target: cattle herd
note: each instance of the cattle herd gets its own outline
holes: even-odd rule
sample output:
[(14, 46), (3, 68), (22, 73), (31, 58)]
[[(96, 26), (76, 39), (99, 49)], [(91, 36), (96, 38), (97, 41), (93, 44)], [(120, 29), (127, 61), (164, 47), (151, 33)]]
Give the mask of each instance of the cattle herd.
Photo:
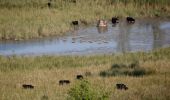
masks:
[[(128, 88), (125, 84), (121, 83), (117, 83), (119, 84), (116, 84), (116, 88), (119, 90), (128, 90)], [(58, 84), (61, 86), (68, 85), (72, 82), (71, 81), (66, 79), (62, 80), (59, 80)], [(23, 84), (22, 87), (24, 89), (34, 89), (35, 85), (34, 87), (32, 84)], [(84, 79), (83, 75), (77, 75), (76, 78), (78, 80), (83, 80)], [(88, 72), (88, 74), (89, 74), (89, 73)], [(90, 72), (90, 74), (91, 74), (91, 73)]]
[[(97, 23), (97, 27), (107, 27), (107, 21), (102, 19), (99, 19)], [(135, 22), (135, 19), (132, 17), (126, 17), (126, 19), (127, 23), (132, 24), (136, 23)], [(111, 21), (113, 25), (117, 25), (115, 24), (119, 23), (119, 21), (118, 17), (112, 17)], [(79, 21), (75, 20), (76, 21), (72, 21), (71, 24), (71, 25), (75, 26), (78, 26), (79, 25)], [(87, 23), (84, 19), (83, 21), (81, 20), (80, 22), (86, 25), (87, 25)]]

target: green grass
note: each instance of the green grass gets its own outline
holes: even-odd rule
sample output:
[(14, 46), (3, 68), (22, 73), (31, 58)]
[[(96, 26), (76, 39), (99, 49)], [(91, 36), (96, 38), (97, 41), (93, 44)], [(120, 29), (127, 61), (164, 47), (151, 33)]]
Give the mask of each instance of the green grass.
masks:
[[(159, 60), (164, 60), (166, 61), (170, 59), (170, 53), (169, 48), (166, 49), (160, 49), (160, 50), (149, 53), (145, 53), (141, 52), (137, 53), (127, 53), (126, 55), (122, 54), (113, 56), (115, 55), (113, 55), (93, 56), (43, 56), (31, 57), (33, 56), (26, 57), (18, 56), (6, 57), (0, 56), (0, 62), (1, 68), (0, 66), (0, 71), (5, 71), (20, 70), (24, 70), (31, 69), (29, 70), (38, 69), (42, 69), (46, 68), (50, 69), (57, 68), (64, 68), (62, 67), (73, 68), (77, 67), (92, 66), (104, 65), (106, 64), (110, 66), (114, 67), (113, 63), (114, 64), (119, 64), (119, 63), (121, 64), (116, 66), (120, 67), (125, 66), (127, 65), (134, 68), (137, 66), (138, 68), (138, 63), (142, 62), (151, 61), (153, 62)], [(111, 68), (113, 69), (115, 68)]]
[[(140, 52), (115, 55), (78, 56), (50, 56), (28, 57), (16, 56), (8, 57), (0, 56), (0, 100), (66, 100), (68, 96), (68, 91), (76, 86), (79, 82), (76, 78), (77, 73), (85, 76), (87, 73), (91, 73), (85, 78), (88, 81), (92, 89), (98, 91), (97, 95), (103, 94), (109, 92), (109, 99), (122, 100), (168, 100), (170, 97), (170, 52), (170, 48), (166, 48), (146, 53)], [(0, 0), (0, 39), (10, 39), (17, 40), (23, 39), (38, 38), (46, 36), (56, 35), (59, 36), (72, 29), (70, 22), (73, 20), (84, 20), (89, 23), (96, 22), (100, 18), (109, 19), (113, 16), (126, 17), (126, 16), (143, 17), (153, 17), (157, 16), (166, 17), (170, 16), (169, 0), (129, 0), (129, 3), (124, 0), (109, 0), (80, 0), (75, 4), (70, 1), (72, 0), (53, 0), (52, 4), (52, 8), (49, 9), (46, 4), (49, 1), (45, 0)], [(127, 85), (129, 89), (126, 91), (120, 91), (116, 89), (116, 83), (123, 83)], [(59, 86), (58, 81), (62, 79), (68, 79), (71, 81), (71, 85)], [(22, 84), (26, 84), (26, 83), (35, 85), (35, 89), (31, 90), (26, 90), (22, 88)], [(105, 71), (110, 77), (101, 77), (100, 73)], [(152, 73), (146, 74), (151, 71)], [(109, 74), (111, 69), (111, 75)]]
[(113, 64), (113, 65), (109, 70), (103, 71), (100, 72), (100, 76), (105, 77), (115, 76), (119, 76), (123, 75), (128, 76), (140, 77), (146, 75), (153, 74), (154, 72), (154, 71), (147, 69), (144, 68), (139, 66), (139, 65), (135, 63), (132, 63), (128, 65), (122, 64)]
[[(141, 5), (142, 4), (152, 4), (150, 5), (155, 4), (159, 4), (166, 5), (170, 4), (170, 1), (168, 0), (96, 0), (90, 1), (92, 0), (85, 0), (87, 1), (83, 0), (51, 0), (52, 6), (56, 8), (65, 7), (69, 5), (74, 4), (74, 1), (76, 1), (76, 4), (83, 3), (91, 4), (93, 5), (97, 4), (99, 5), (103, 5), (105, 6), (106, 4), (109, 5), (120, 3), (126, 3), (124, 4), (132, 3)], [(0, 0), (0, 4), (3, 9), (3, 7), (8, 8), (20, 7), (18, 8), (25, 7), (30, 7), (41, 8), (47, 6), (47, 2), (48, 4), (49, 0), (14, 0), (16, 1), (12, 0)]]
[(70, 25), (71, 21), (76, 20), (82, 20), (88, 23), (89, 24), (95, 22), (99, 19), (101, 18), (106, 19), (111, 19), (111, 17), (116, 16), (123, 17), (123, 18), (127, 16), (140, 17), (153, 17), (157, 16), (166, 17), (170, 16), (170, 6), (169, 8), (170, 1), (168, 0), (130, 0), (129, 2), (125, 2), (125, 0), (112, 0), (77, 0), (77, 3), (75, 4), (71, 2), (73, 0), (52, 0), (52, 7), (48, 9), (47, 4), (48, 0), (0, 0), (0, 35), (0, 39), (4, 40), (8, 39), (13, 40), (18, 40), (36, 38), (40, 38), (46, 36), (56, 35), (57, 36), (64, 35), (67, 31), (72, 30), (72, 26)]
[[(78, 85), (80, 80), (76, 80), (76, 75), (81, 73), (89, 83), (91, 88), (96, 91), (94, 96), (101, 96), (100, 94), (106, 95), (104, 94), (109, 92), (106, 96), (111, 100), (113, 99), (118, 100), (124, 100), (122, 99), (131, 100), (135, 99), (140, 100), (167, 100), (170, 96), (169, 92), (170, 80), (170, 48), (166, 48), (164, 49), (160, 49), (152, 52), (144, 53), (143, 52), (122, 54), (116, 55), (77, 56), (51, 56), (29, 57), (23, 57), (18, 56), (8, 57), (0, 56), (0, 100), (40, 100), (44, 99), (53, 100), (66, 100), (68, 97), (68, 91)], [(103, 71), (107, 71), (112, 69), (112, 71), (116, 70), (120, 71), (127, 70), (123, 68), (128, 66), (128, 71), (135, 68), (140, 68), (145, 70), (141, 70), (135, 71), (135, 75), (130, 75), (126, 74), (120, 75), (115, 75), (108, 77), (101, 77), (100, 74)], [(129, 89), (126, 91), (121, 91), (116, 89), (116, 83), (123, 83), (127, 85)], [(67, 79), (71, 81), (70, 85), (59, 86), (58, 81), (62, 79)], [(31, 90), (26, 90), (22, 88), (22, 84), (31, 84), (35, 86), (35, 89)], [(141, 73), (149, 71), (155, 72), (150, 74), (143, 74), (139, 77), (136, 77), (136, 75), (141, 75)], [(85, 77), (86, 73), (90, 73), (90, 75)], [(73, 95), (76, 96), (76, 93)]]
[(68, 100), (109, 100), (109, 96), (110, 94), (109, 92), (105, 92), (103, 91), (97, 90), (92, 86), (91, 85), (87, 80), (82, 80), (78, 82), (77, 83), (77, 84), (68, 91), (68, 95), (69, 95), (67, 99)]

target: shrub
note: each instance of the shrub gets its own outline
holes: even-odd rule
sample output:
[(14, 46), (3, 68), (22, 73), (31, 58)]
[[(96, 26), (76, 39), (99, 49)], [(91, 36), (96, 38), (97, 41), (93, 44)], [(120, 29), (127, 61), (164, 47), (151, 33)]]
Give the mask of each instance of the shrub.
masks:
[(100, 92), (100, 90), (98, 91), (92, 87), (90, 83), (86, 80), (82, 80), (82, 81), (69, 90), (68, 94), (69, 96), (68, 95), (68, 100), (108, 100), (109, 98), (109, 93), (107, 92)]
[(139, 61), (135, 61), (133, 62), (127, 66), (130, 68), (134, 68), (139, 67)]
[(109, 70), (103, 71), (100, 72), (100, 76), (104, 77), (115, 76), (125, 75), (128, 76), (133, 76), (137, 77), (150, 74), (153, 73), (152, 70), (146, 70), (143, 68), (139, 66), (139, 62), (137, 61), (135, 61), (127, 65), (125, 64), (113, 64)]
[(142, 76), (148, 73), (146, 71), (144, 68), (137, 68), (133, 70), (130, 74), (132, 76)]

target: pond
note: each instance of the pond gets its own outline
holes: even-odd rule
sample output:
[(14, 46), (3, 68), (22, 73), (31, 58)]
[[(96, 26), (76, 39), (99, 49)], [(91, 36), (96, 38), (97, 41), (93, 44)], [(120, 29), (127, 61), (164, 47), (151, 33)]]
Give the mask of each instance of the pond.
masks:
[(170, 19), (149, 19), (145, 18), (147, 19), (137, 19), (135, 23), (133, 24), (129, 24), (123, 19), (120, 20), (118, 24), (114, 25), (110, 23), (108, 23), (108, 27), (106, 28), (100, 28), (96, 27), (96, 24), (85, 27), (79, 27), (75, 28), (75, 30), (71, 32), (68, 32), (66, 36), (60, 37), (51, 37), (39, 39), (20, 41), (0, 41), (0, 55), (8, 56), (13, 55), (85, 55), (102, 54), (123, 53), (130, 52), (145, 51), (149, 51), (158, 48), (170, 47)]

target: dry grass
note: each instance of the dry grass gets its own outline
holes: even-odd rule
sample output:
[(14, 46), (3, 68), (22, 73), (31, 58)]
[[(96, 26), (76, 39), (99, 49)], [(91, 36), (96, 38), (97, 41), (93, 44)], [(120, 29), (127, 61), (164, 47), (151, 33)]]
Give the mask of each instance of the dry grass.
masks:
[(85, 21), (90, 24), (90, 23), (95, 22), (100, 18), (106, 19), (110, 19), (114, 16), (124, 17), (128, 16), (139, 17), (156, 17), (154, 16), (166, 17), (170, 16), (170, 11), (169, 0), (165, 1), (169, 3), (160, 3), (163, 1), (159, 0), (155, 0), (157, 1), (161, 1), (159, 3), (153, 1), (151, 4), (147, 2), (128, 2), (127, 5), (124, 1), (118, 0), (113, 5), (111, 0), (102, 1), (104, 0), (97, 0), (93, 1), (89, 0), (77, 0), (78, 2), (76, 4), (68, 2), (61, 0), (54, 0), (52, 3), (52, 8), (49, 9), (47, 6), (47, 0), (29, 0), (31, 1), (23, 0), (1, 0), (0, 3), (1, 6), (0, 11), (0, 39), (6, 39), (17, 40), (35, 38), (40, 38), (46, 36), (55, 35), (59, 36), (72, 29), (71, 24), (70, 26), (71, 21), (76, 20), (81, 20)]
[[(0, 57), (1, 66), (0, 77), (0, 100), (43, 100), (43, 95), (48, 96), (48, 100), (65, 100), (67, 97), (68, 90), (75, 85), (78, 81), (76, 79), (76, 75), (79, 74), (85, 75), (86, 72), (91, 72), (92, 75), (85, 77), (92, 85), (95, 88), (102, 91), (111, 91), (110, 99), (121, 100), (156, 100), (154, 99), (161, 100), (168, 100), (170, 96), (170, 89), (169, 91), (170, 85), (170, 57), (169, 48), (166, 49), (163, 49), (149, 53), (139, 53), (131, 54), (106, 56), (80, 57), (38, 57), (33, 58), (29, 57), (29, 58), (16, 57), (10, 58)], [(125, 64), (129, 64), (134, 61), (134, 58), (139, 61), (139, 66), (145, 69), (155, 71), (151, 74), (139, 77), (127, 76), (118, 76), (102, 77), (99, 75), (101, 71), (107, 70), (111, 68), (113, 64), (117, 64), (121, 63)], [(126, 91), (116, 90), (116, 83), (123, 83), (127, 85), (129, 89)], [(35, 85), (35, 89), (29, 90), (23, 89), (21, 85), (25, 83), (29, 83)], [(59, 86), (58, 81), (62, 79), (69, 79), (72, 83), (69, 85)], [(49, 64), (54, 65), (53, 60), (57, 62), (63, 66), (49, 68)], [(23, 62), (16, 67), (11, 71), (9, 66), (18, 62)], [(38, 67), (41, 63), (44, 67)], [(24, 62), (27, 66), (22, 67)], [(4, 61), (8, 58), (8, 62)], [(30, 61), (34, 61), (31, 64)], [(70, 67), (67, 63), (70, 63)], [(65, 63), (62, 63), (63, 60)]]
[[(111, 99), (122, 100), (126, 99), (127, 100), (141, 100), (145, 99), (152, 100), (158, 99), (159, 100), (167, 100), (169, 97), (170, 80), (169, 75), (170, 77), (170, 71), (166, 71), (167, 75), (167, 77), (165, 80), (165, 72), (161, 70), (152, 75), (141, 77), (132, 77), (124, 76), (108, 77), (104, 78), (99, 76), (99, 72), (108, 68), (110, 66), (98, 66), (100, 67), (93, 66), (89, 66), (91, 67), (77, 68), (67, 68), (48, 70), (38, 70), (21, 72), (15, 71), (8, 73), (1, 73), (0, 82), (1, 87), (0, 91), (1, 95), (1, 100), (31, 100), (29, 99), (36, 100), (41, 100), (40, 98), (44, 95), (48, 96), (50, 100), (62, 100), (66, 99), (68, 90), (76, 83), (76, 79), (75, 78), (77, 74), (83, 74), (88, 71), (92, 72), (92, 76), (87, 77), (87, 79), (94, 87), (103, 89), (103, 90), (112, 92)], [(115, 85), (117, 83), (123, 83), (129, 86), (129, 90), (125, 91), (116, 90)], [(25, 83), (30, 83), (34, 85), (35, 85), (35, 89), (31, 90), (26, 90), (22, 89), (21, 85)], [(61, 79), (68, 79), (71, 81), (71, 85), (59, 86), (57, 82)], [(156, 69), (153, 64), (149, 66), (153, 68), (151, 69)], [(169, 70), (169, 66), (159, 66), (161, 67), (165, 67)], [(165, 64), (164, 60), (163, 62), (157, 63), (160, 64)], [(170, 63), (165, 63), (170, 66)]]

